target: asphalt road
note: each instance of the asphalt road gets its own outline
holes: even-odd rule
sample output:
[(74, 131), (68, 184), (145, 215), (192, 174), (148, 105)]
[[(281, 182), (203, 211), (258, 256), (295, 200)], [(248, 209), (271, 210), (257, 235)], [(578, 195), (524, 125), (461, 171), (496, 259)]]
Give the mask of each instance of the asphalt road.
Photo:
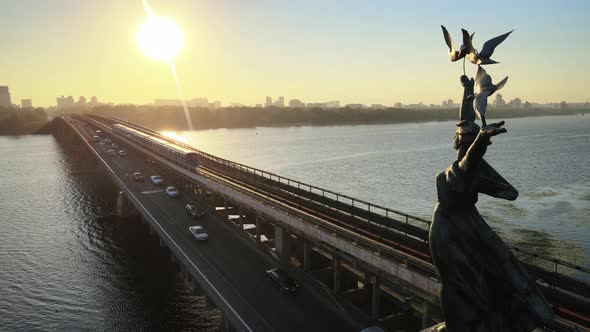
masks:
[[(273, 265), (269, 257), (238, 234), (239, 230), (227, 224), (222, 217), (209, 210), (204, 218), (194, 219), (187, 215), (184, 206), (187, 202), (204, 207), (204, 203), (195, 201), (190, 193), (181, 193), (180, 198), (169, 198), (163, 189), (169, 184), (164, 177), (164, 186), (154, 186), (149, 180), (149, 176), (158, 173), (137, 153), (131, 149), (126, 149), (128, 156), (107, 156), (107, 150), (114, 149), (101, 141), (107, 137), (120, 145), (116, 150), (126, 147), (107, 133), (103, 133), (100, 143), (91, 143), (95, 149), (122, 180), (140, 202), (158, 222), (190, 260), (205, 276), (250, 327), (255, 331), (269, 330), (280, 331), (358, 331), (365, 327), (363, 323), (356, 322), (336, 305), (320, 295), (309, 285), (303, 284), (296, 294), (282, 294), (274, 283), (265, 279), (264, 271)], [(193, 225), (204, 225), (209, 233), (209, 242), (200, 242), (194, 239), (187, 228)], [(71, 122), (85, 135), (88, 142), (94, 134), (94, 127), (84, 125), (79, 121)], [(146, 181), (142, 183), (133, 181), (131, 174), (137, 171), (145, 175)]]

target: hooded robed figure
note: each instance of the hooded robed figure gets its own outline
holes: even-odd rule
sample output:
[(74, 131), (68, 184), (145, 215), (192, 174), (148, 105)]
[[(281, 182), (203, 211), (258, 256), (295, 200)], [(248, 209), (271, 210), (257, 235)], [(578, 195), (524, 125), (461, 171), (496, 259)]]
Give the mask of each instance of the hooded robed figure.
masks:
[(438, 200), (434, 210), (429, 235), (430, 245), (433, 261), (439, 273), (441, 285), (440, 299), (447, 331), (475, 332), (492, 331), (530, 331), (552, 319), (554, 315), (535, 282), (525, 271), (515, 256), (494, 231), (486, 223), (475, 206), (480, 192), (497, 198), (515, 200), (518, 196), (517, 190), (492, 168), (483, 158), (492, 137), (506, 132), (503, 122), (490, 124), (481, 128), (475, 122), (475, 113), (473, 107), (473, 97), (474, 81), (463, 74), (461, 82), (465, 89), (454, 144), (458, 159), (436, 177)]

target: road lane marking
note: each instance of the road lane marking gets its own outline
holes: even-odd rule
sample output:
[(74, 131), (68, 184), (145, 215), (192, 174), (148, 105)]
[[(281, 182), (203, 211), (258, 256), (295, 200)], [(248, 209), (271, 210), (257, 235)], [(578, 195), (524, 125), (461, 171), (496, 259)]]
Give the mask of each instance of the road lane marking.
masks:
[(142, 194), (147, 194), (160, 193), (165, 191), (163, 190), (154, 190), (150, 191), (145, 191), (139, 192)]

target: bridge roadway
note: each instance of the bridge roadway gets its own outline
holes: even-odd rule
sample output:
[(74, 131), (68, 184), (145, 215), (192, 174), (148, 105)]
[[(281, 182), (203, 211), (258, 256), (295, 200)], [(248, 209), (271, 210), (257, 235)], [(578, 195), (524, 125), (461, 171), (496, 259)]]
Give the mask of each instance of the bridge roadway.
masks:
[[(124, 157), (107, 155), (107, 150), (113, 149), (102, 143), (88, 143), (94, 134), (94, 129), (76, 120), (70, 120), (98, 156), (137, 200), (144, 212), (152, 216), (163, 230), (172, 240), (179, 250), (203, 276), (243, 321), (243, 329), (256, 331), (358, 331), (372, 324), (363, 318), (355, 320), (337, 304), (330, 302), (329, 297), (320, 296), (322, 290), (314, 289), (312, 285), (303, 285), (295, 295), (282, 294), (274, 284), (264, 279), (264, 271), (273, 265), (273, 261), (240, 236), (218, 216), (208, 213), (205, 217), (195, 220), (186, 215), (184, 205), (189, 202), (198, 205), (203, 205), (182, 193), (179, 199), (168, 198), (164, 191), (164, 186), (157, 187), (149, 182), (149, 176), (157, 174), (156, 170), (146, 163), (144, 158), (132, 150), (127, 150), (128, 155)], [(199, 243), (191, 235), (187, 227), (197, 224), (204, 225), (208, 230), (210, 240), (206, 243)], [(134, 182), (130, 175), (137, 170), (146, 176), (146, 183)]]
[[(548, 281), (551, 279), (556, 279), (551, 281), (551, 283), (560, 286), (564, 286), (566, 290), (572, 291), (577, 293), (581, 295), (586, 293), (585, 289), (588, 287), (584, 283), (579, 284), (568, 278), (562, 275), (548, 273), (543, 270), (532, 267), (534, 266), (529, 266), (526, 264), (532, 274), (544, 280)], [(585, 318), (579, 315), (574, 312), (569, 311), (569, 316), (578, 317), (583, 321)], [(339, 205), (337, 209), (344, 210), (346, 209), (346, 206), (338, 202), (338, 197), (336, 197), (336, 201)], [(569, 304), (569, 308), (580, 309), (578, 303), (574, 304)], [(558, 313), (568, 313), (568, 311), (564, 310), (561, 304), (555, 309), (559, 308), (562, 311)], [(557, 297), (553, 296), (552, 300), (562, 300)], [(426, 275), (430, 274), (428, 266), (427, 266)], [(241, 169), (244, 165), (237, 165)], [(319, 199), (323, 199), (323, 191), (322, 193), (322, 197), (318, 197)], [(417, 267), (419, 268), (425, 265), (421, 264)], [(564, 295), (558, 293), (558, 297)], [(222, 165), (225, 165), (226, 163), (222, 161)], [(355, 211), (355, 214), (358, 214), (359, 211)], [(564, 300), (568, 300), (568, 301), (564, 302), (565, 303), (569, 302), (568, 298)], [(428, 291), (430, 292), (430, 287), (428, 287)], [(551, 295), (550, 293), (546, 293), (546, 295)], [(276, 180), (277, 175), (274, 175)], [(233, 171), (228, 169), (229, 172)], [(413, 229), (409, 229), (410, 231)], [(354, 208), (354, 201), (353, 206)], [(321, 189), (322, 188), (316, 188)], [(280, 181), (280, 176), (279, 179)], [(293, 184), (293, 180), (292, 181)]]

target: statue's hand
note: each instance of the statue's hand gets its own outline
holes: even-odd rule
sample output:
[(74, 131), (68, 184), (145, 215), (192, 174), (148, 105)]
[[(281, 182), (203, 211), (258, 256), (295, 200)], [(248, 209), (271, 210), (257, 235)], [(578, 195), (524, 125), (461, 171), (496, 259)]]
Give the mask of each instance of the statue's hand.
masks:
[(480, 133), (482, 136), (486, 137), (490, 137), (498, 135), (502, 133), (506, 133), (507, 131), (506, 129), (501, 127), (506, 123), (502, 120), (501, 122), (489, 124), (481, 128)]

